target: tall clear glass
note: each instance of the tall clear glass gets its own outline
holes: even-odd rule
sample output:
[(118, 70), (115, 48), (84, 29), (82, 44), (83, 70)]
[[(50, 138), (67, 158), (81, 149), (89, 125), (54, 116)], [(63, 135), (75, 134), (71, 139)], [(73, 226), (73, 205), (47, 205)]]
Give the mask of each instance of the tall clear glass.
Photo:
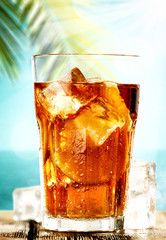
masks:
[(139, 87), (137, 83), (138, 73), (138, 56), (111, 54), (51, 54), (49, 55), (36, 55), (32, 57), (36, 114), (40, 138), (40, 165), (42, 197), (42, 225), (47, 229), (62, 231), (111, 231), (123, 229), (124, 217), (127, 195), (128, 177), (130, 164), (132, 145), (138, 111)]

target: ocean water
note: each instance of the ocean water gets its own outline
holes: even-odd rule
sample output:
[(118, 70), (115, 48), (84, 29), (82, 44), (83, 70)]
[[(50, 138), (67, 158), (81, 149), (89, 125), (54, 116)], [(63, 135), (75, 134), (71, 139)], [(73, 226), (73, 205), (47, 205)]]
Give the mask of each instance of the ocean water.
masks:
[(14, 190), (14, 189), (19, 188), (28, 187), (38, 185), (40, 184), (39, 169), (39, 162), (38, 153), (36, 152), (17, 152), (7, 151), (3, 151), (1, 152), (0, 153), (0, 210), (12, 210), (13, 208), (13, 203), (12, 194)]
[[(15, 188), (20, 188), (34, 186), (40, 184), (39, 169), (39, 162), (38, 151), (30, 152), (19, 152), (5, 151), (1, 151), (0, 154), (0, 210), (13, 210), (13, 203), (12, 194)], [(166, 210), (166, 151), (160, 151), (148, 151), (140, 152), (135, 154), (135, 158), (141, 160), (151, 161), (156, 163), (156, 181), (157, 185), (156, 198), (156, 210)]]

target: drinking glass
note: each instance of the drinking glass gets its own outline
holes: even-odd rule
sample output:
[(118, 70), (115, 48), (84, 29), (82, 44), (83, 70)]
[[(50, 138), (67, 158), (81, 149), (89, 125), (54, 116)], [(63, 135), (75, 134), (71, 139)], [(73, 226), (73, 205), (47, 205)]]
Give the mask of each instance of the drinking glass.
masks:
[(124, 213), (126, 205), (128, 180), (129, 173), (133, 139), (138, 111), (139, 87), (136, 83), (139, 77), (137, 66), (138, 55), (102, 54), (47, 54), (45, 55), (36, 55), (32, 57), (33, 74), (36, 115), (39, 131), (40, 139), (40, 164), (41, 188), (42, 224), (44, 228), (59, 231), (111, 231), (123, 229), (124, 221)]

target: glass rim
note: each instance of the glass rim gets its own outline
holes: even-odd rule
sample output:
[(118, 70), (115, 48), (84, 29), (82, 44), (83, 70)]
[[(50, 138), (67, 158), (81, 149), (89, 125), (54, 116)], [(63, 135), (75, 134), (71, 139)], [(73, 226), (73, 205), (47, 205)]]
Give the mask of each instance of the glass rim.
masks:
[[(74, 82), (76, 83), (61, 81), (65, 86), (65, 84), (68, 85), (69, 83), (73, 85), (90, 85), (92, 86), (96, 84), (99, 85), (101, 85), (108, 82), (109, 83), (111, 82), (116, 84), (120, 87), (122, 85), (125, 87), (133, 87), (131, 86), (136, 87), (139, 89), (140, 89), (140, 84), (136, 83), (120, 83), (107, 80), (99, 82)], [(36, 83), (43, 83), (39, 81), (40, 82), (33, 82)], [(53, 81), (49, 81), (51, 82), (47, 82), (49, 83), (53, 83)]]
[(33, 60), (37, 57), (41, 57), (56, 56), (103, 56), (118, 57), (128, 57), (135, 58), (139, 58), (142, 56), (135, 54), (129, 54), (113, 53), (102, 53), (104, 54), (100, 53), (56, 53), (58, 54), (54, 53), (50, 54), (52, 53), (48, 54), (38, 54), (32, 55), (32, 60)]

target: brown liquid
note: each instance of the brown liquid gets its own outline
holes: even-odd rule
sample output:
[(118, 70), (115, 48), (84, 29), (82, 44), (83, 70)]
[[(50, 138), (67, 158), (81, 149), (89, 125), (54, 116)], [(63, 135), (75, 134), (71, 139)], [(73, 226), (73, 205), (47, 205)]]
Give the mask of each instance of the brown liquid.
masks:
[(133, 121), (133, 122), (137, 120), (138, 112), (139, 99), (140, 89), (139, 85), (133, 84), (118, 84), (118, 87), (121, 95), (124, 100), (127, 107), (130, 111), (130, 115)]
[[(103, 110), (101, 106), (106, 103), (105, 108), (110, 106), (112, 95), (102, 83), (90, 84), (85, 83), (79, 84), (71, 84), (70, 91), (85, 103), (85, 98), (89, 101), (74, 114), (69, 115), (67, 119), (62, 119), (57, 117), (51, 118), (47, 111), (40, 103), (38, 99), (38, 94), (50, 83), (35, 83), (35, 93), (36, 115), (38, 122), (41, 142), (40, 149), (42, 155), (41, 159), (43, 168), (43, 180), (45, 192), (45, 205), (48, 213), (54, 216), (85, 218), (94, 218), (123, 215), (126, 198), (126, 187), (129, 165), (129, 157), (131, 137), (131, 133), (132, 129), (128, 129), (127, 122), (121, 127), (116, 127), (104, 141), (99, 143), (95, 136), (104, 136), (103, 133), (105, 125), (102, 125), (102, 119), (107, 118), (107, 111), (98, 118), (91, 118), (91, 112), (90, 104), (94, 102), (93, 108), (98, 104), (100, 116)], [(136, 85), (124, 85), (120, 84), (118, 87), (123, 98), (130, 112), (131, 118), (134, 124), (137, 117), (137, 106), (139, 87)], [(90, 129), (81, 127), (89, 123)], [(93, 128), (95, 132), (97, 127), (99, 132), (91, 134)], [(124, 107), (121, 112), (126, 111)]]

